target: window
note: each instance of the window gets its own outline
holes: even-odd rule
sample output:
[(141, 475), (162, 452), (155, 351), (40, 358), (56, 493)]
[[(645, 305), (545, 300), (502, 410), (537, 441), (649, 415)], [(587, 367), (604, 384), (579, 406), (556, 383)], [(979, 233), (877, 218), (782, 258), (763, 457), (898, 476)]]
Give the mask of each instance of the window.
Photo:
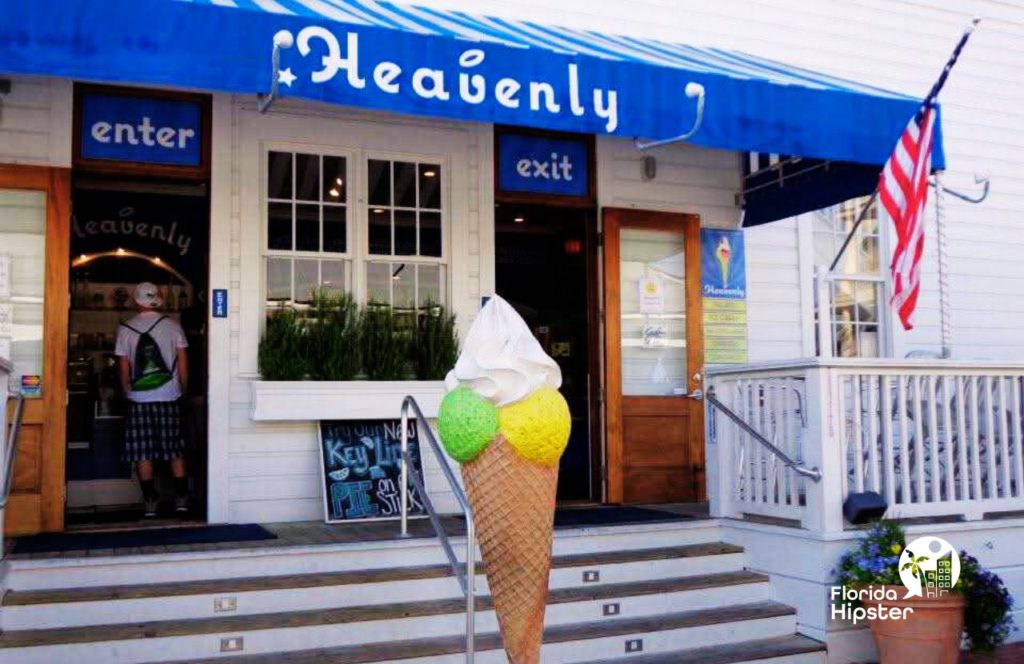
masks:
[(313, 291), (319, 287), (342, 291), (351, 289), (351, 262), (349, 258), (349, 221), (347, 161), (345, 157), (299, 153), (270, 151), (267, 160), (266, 298), (269, 304), (285, 302), (306, 303), (311, 301)]
[[(362, 300), (389, 304), (400, 312), (418, 310), (429, 302), (445, 304), (447, 288), (447, 267), (444, 255), (444, 214), (442, 196), (442, 169), (440, 163), (423, 161), (393, 161), (350, 154), (346, 157), (271, 150), (267, 154), (266, 225), (266, 296), (268, 305), (283, 303), (308, 304), (318, 286), (350, 292)], [(352, 181), (349, 163), (365, 163), (365, 184), (357, 187)], [(364, 197), (349, 195), (352, 191), (365, 193)]]
[(366, 280), (367, 300), (390, 304), (399, 312), (420, 309), (429, 302), (442, 303), (446, 276), (443, 261), (441, 179), (441, 166), (434, 163), (419, 163), (370, 159), (367, 163), (367, 199), (368, 209)]
[[(881, 237), (876, 204), (873, 203), (834, 271), (838, 277), (831, 282), (829, 316), (832, 329), (833, 345), (832, 354), (837, 357), (877, 357), (883, 352), (883, 341), (881, 337), (885, 281), (881, 266)], [(852, 228), (867, 199), (858, 198), (812, 213), (815, 269), (829, 266)]]

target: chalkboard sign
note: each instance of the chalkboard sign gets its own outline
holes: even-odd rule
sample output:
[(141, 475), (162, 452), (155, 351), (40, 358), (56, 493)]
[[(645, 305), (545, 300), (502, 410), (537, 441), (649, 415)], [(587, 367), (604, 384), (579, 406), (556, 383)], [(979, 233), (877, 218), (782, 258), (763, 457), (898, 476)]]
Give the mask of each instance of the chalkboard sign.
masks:
[[(318, 428), (324, 489), (325, 520), (329, 523), (357, 520), (399, 518), (401, 514), (400, 476), (401, 440), (401, 420), (345, 420), (341, 421), (320, 421)], [(416, 421), (409, 421), (409, 451), (412, 462), (409, 472), (422, 474)], [(426, 515), (421, 499), (410, 479), (409, 486), (409, 515)]]

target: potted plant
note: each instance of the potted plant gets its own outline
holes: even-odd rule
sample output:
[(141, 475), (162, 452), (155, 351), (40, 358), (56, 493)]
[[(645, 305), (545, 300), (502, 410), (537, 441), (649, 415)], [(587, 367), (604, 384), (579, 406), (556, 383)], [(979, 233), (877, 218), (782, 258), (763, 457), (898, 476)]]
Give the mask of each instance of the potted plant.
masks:
[(455, 316), (447, 312), (442, 305), (428, 301), (425, 307), (418, 315), (411, 348), (417, 380), (442, 380), (454, 365), (458, 357), (459, 344)]
[(310, 369), (307, 353), (307, 332), (301, 313), (289, 306), (282, 306), (268, 315), (264, 334), (260, 341), (258, 352), (259, 371), (264, 380), (279, 381), (291, 381), (304, 380)]
[[(967, 646), (973, 651), (990, 651), (1002, 643), (1012, 628), (1011, 606), (1012, 601), (1001, 580), (981, 567), (976, 559), (961, 551), (961, 574), (954, 587), (944, 592), (933, 592), (911, 597), (900, 578), (900, 570), (909, 571), (926, 580), (925, 564), (929, 551), (908, 551), (901, 565), (901, 557), (907, 545), (903, 528), (897, 522), (881, 521), (870, 527), (855, 549), (843, 555), (835, 571), (837, 584), (844, 588), (843, 601), (853, 608), (868, 609), (867, 618), (882, 664), (912, 661), (954, 664), (959, 660), (961, 642), (966, 635)], [(893, 609), (900, 611), (899, 618), (894, 617)]]
[(314, 293), (312, 306), (305, 314), (307, 333), (308, 356), (311, 365), (310, 371), (312, 380), (329, 381), (348, 381), (355, 378), (361, 369), (359, 317), (359, 306), (351, 295), (318, 288)]

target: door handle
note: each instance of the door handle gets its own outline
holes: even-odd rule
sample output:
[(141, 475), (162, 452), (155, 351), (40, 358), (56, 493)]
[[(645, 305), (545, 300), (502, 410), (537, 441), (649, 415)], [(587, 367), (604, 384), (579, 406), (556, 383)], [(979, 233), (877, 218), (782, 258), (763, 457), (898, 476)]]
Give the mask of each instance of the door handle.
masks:
[(693, 399), (696, 401), (703, 401), (704, 394), (702, 389), (699, 388), (694, 390), (687, 395), (688, 397)]

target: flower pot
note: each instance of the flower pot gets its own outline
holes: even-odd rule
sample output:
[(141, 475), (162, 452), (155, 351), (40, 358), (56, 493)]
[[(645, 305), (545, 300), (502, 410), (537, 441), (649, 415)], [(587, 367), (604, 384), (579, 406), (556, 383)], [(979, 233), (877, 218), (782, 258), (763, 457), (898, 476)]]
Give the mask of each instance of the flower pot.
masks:
[(934, 664), (958, 664), (962, 635), (965, 599), (962, 595), (950, 592), (938, 597), (917, 597), (902, 599), (906, 592), (903, 586), (885, 586), (885, 591), (892, 589), (900, 600), (872, 600), (863, 602), (865, 607), (878, 606), (890, 609), (914, 609), (903, 620), (869, 620), (869, 626), (876, 644), (881, 664), (904, 664), (911, 662)]

